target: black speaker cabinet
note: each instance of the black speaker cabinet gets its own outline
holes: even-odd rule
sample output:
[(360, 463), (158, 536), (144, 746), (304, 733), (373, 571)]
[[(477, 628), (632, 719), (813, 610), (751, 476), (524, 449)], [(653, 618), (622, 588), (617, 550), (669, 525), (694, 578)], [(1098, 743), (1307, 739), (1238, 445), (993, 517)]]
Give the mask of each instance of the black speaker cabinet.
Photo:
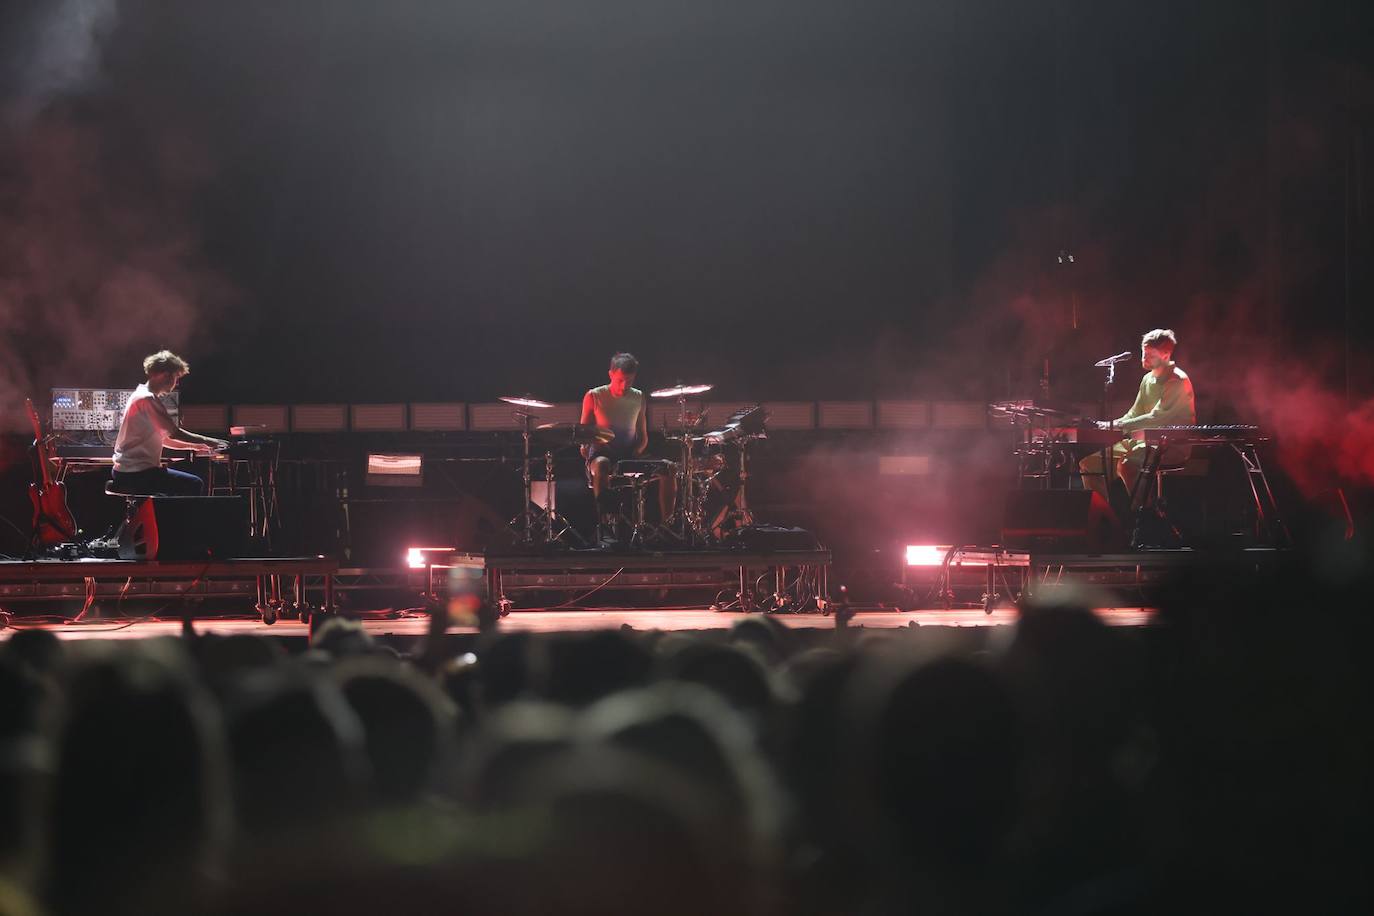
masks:
[(1099, 552), (1112, 549), (1120, 538), (1120, 529), (1107, 502), (1093, 491), (1060, 489), (1038, 490), (1017, 490), (1007, 493), (1000, 539), (1004, 546), (1025, 550), (1068, 553), (1077, 552)]
[(247, 502), (245, 496), (150, 496), (133, 501), (119, 533), (119, 558), (127, 560), (193, 561), (242, 557), (247, 553), (249, 519)]

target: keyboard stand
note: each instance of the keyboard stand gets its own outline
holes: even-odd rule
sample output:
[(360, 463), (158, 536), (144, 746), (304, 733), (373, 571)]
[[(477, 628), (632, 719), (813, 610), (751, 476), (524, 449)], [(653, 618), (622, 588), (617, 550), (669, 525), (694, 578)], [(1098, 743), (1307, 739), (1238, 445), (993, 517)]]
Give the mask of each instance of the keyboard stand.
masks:
[(275, 460), (223, 457), (209, 462), (208, 490), (211, 495), (243, 495), (247, 497), (249, 508), (249, 535), (265, 550), (271, 551), (272, 529), (279, 526), (277, 489), (275, 475)]
[(1291, 533), (1279, 514), (1276, 501), (1262, 466), (1256, 446), (1253, 442), (1232, 442), (1231, 446), (1243, 463), (1256, 510), (1256, 537), (1266, 537), (1270, 545), (1277, 547), (1290, 547), (1293, 543)]
[[(1256, 439), (1191, 441), (1186, 434), (1180, 437), (1185, 441), (1176, 444), (1207, 447), (1226, 444), (1239, 456), (1244, 468), (1255, 511), (1254, 535), (1257, 541), (1272, 547), (1291, 547), (1293, 542), (1289, 529), (1280, 516), (1275, 498), (1259, 457)], [(1169, 436), (1164, 435), (1151, 445), (1132, 493), (1131, 509), (1135, 519), (1135, 527), (1131, 540), (1132, 549), (1166, 545), (1149, 544), (1146, 530), (1152, 518), (1166, 525), (1174, 546), (1183, 546), (1183, 537), (1178, 528), (1168, 517), (1164, 507), (1151, 500), (1149, 495), (1157, 492), (1156, 483), (1163, 455), (1169, 444)]]

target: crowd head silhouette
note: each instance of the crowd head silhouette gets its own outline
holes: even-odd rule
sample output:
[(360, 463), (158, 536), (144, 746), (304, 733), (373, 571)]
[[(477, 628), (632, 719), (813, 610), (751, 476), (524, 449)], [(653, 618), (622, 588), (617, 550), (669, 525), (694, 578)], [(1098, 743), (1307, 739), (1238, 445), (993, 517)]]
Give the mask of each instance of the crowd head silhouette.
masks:
[(753, 615), (726, 632), (485, 633), (467, 652), (381, 645), (355, 622), (332, 620), (296, 655), (264, 637), (245, 636), (65, 643), (40, 630), (17, 631), (0, 648), (0, 913), (796, 913), (1011, 913), (1260, 912), (1300, 891), (1309, 911), (1354, 912), (1369, 901), (1357, 840), (1368, 830), (1367, 617), (1357, 600), (1366, 581), (1347, 577), (1338, 589), (1293, 566), (1273, 575), (1213, 572), (1176, 585), (1150, 628), (1111, 628), (1092, 611), (1094, 596), (1059, 588), (1025, 601), (1013, 628), (791, 629), (778, 619)]

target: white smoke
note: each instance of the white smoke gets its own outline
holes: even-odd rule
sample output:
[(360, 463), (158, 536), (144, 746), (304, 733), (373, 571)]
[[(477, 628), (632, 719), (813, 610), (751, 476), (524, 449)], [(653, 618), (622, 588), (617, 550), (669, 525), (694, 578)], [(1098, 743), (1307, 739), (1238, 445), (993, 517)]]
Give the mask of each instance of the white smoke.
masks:
[(42, 405), (51, 386), (125, 387), (137, 381), (142, 355), (165, 347), (182, 348), (207, 327), (205, 320), (226, 298), (228, 286), (204, 261), (191, 203), (213, 170), (200, 145), (166, 120), (143, 120), (114, 93), (100, 93), (105, 81), (104, 47), (117, 23), (117, 0), (65, 0), (37, 4), (14, 40), (22, 43), (11, 56), (3, 133), (0, 137), (0, 326), (0, 431), (25, 430), (24, 397)]
[(52, 100), (71, 93), (89, 90), (97, 85), (101, 72), (101, 39), (113, 30), (118, 18), (118, 0), (55, 0), (37, 5), (26, 28), (15, 30), (16, 46), (9, 51), (13, 81), (5, 107), (7, 121), (13, 126), (26, 124)]

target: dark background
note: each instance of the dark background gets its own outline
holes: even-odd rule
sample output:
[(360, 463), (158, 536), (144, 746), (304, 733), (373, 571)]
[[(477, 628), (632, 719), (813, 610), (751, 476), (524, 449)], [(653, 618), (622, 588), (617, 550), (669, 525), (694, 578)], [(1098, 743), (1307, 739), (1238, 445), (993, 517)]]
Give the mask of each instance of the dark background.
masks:
[[(1249, 334), (1320, 339), (1330, 348), (1322, 381), (1344, 389), (1347, 295), (1356, 332), (1367, 330), (1370, 15), (1364, 3), (1243, 2), (645, 2), (139, 2), (30, 0), (5, 5), (7, 119), (4, 184), (9, 200), (6, 309), (13, 385), (134, 383), (139, 355), (165, 344), (184, 348), (195, 369), (185, 396), (204, 401), (483, 399), (518, 388), (568, 400), (599, 379), (613, 349), (635, 350), (650, 386), (680, 378), (715, 380), (732, 397), (863, 397), (881, 394), (996, 396), (1026, 386), (1048, 356), (1063, 394), (1096, 390), (1082, 362), (1132, 346), (1150, 326), (1176, 326), (1193, 363)], [(111, 279), (134, 263), (149, 276)]]
[[(192, 361), (186, 403), (484, 400), (519, 391), (567, 402), (603, 379), (609, 353), (629, 348), (642, 358), (641, 386), (710, 380), (721, 399), (993, 398), (1038, 394), (1046, 367), (1054, 398), (1093, 402), (1102, 382), (1093, 360), (1130, 348), (1153, 326), (1175, 327), (1205, 422), (1258, 422), (1274, 435), (1279, 464), (1308, 496), (1374, 482), (1374, 361), (1370, 361), (1372, 12), (1357, 2), (819, 2), (815, 0), (434, 2), (10, 0), (0, 21), (0, 421), (22, 432), (22, 400), (58, 385), (132, 387), (143, 355), (168, 345)], [(797, 470), (773, 481), (796, 507), (838, 500), (857, 521), (880, 446), (858, 436), (845, 443), (807, 442)], [(938, 475), (917, 488), (941, 505), (899, 512), (905, 529), (943, 531), (972, 511), (963, 497), (1010, 473), (1007, 447), (934, 446), (910, 443), (939, 457)], [(0, 442), (0, 463), (19, 478), (28, 472), (18, 437)], [(1107, 412), (1129, 403), (1139, 375), (1128, 363)]]

